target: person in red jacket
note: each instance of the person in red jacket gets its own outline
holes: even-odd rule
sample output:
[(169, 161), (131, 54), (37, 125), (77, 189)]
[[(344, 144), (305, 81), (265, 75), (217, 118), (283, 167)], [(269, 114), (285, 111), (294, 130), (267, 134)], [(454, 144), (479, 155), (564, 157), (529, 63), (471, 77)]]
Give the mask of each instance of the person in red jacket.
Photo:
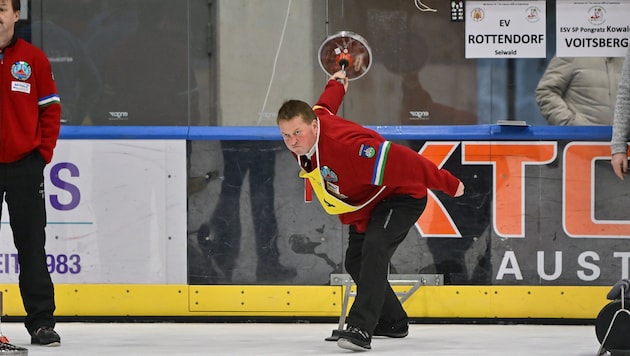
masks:
[(9, 210), (11, 227), (20, 267), (19, 274), (19, 286), (26, 314), (25, 325), (31, 336), (31, 343), (42, 345), (60, 345), (60, 336), (54, 331), (55, 321), (53, 315), (55, 309), (54, 288), (48, 269), (45, 248), (45, 233), (46, 219), (43, 171), (46, 164), (51, 161), (60, 130), (61, 106), (50, 64), (44, 52), (27, 42), (15, 36), (15, 25), (19, 19), (20, 9), (20, 0), (0, 0), (0, 205), (5, 198)]
[(348, 81), (344, 71), (332, 74), (315, 107), (299, 100), (287, 100), (279, 109), (277, 123), (285, 144), (295, 157), (300, 167), (300, 177), (308, 179), (325, 212), (338, 216), (342, 223), (349, 225), (349, 237), (344, 266), (357, 285), (357, 295), (348, 315), (346, 329), (338, 332), (338, 347), (359, 351), (370, 349), (372, 335), (396, 337), (405, 337), (408, 333), (408, 317), (387, 279), (389, 262), (396, 249), (423, 212), (427, 201), (427, 189), (438, 189), (455, 198), (464, 194), (464, 185), (459, 179), (409, 148), (386, 140), (376, 132), (336, 115), (348, 87)]

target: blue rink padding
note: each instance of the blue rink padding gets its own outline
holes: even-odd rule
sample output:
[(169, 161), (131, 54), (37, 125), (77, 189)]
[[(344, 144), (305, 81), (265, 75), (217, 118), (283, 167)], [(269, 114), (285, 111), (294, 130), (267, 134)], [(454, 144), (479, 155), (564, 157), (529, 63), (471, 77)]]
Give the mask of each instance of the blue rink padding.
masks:
[[(499, 140), (503, 141), (524, 140), (550, 140), (611, 141), (612, 128), (608, 126), (518, 126), (496, 125), (469, 125), (465, 126), (367, 126), (383, 135), (388, 140), (464, 140), (468, 141), (481, 140), (486, 141)], [(282, 139), (277, 127), (272, 126), (125, 126), (61, 126), (60, 139), (158, 139), (203, 140), (278, 140)]]

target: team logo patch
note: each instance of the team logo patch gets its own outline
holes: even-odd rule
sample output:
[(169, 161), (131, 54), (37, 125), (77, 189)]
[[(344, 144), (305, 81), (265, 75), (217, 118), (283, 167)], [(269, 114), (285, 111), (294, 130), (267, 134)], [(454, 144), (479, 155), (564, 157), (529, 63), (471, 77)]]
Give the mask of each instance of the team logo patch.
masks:
[(589, 14), (589, 16), (588, 20), (592, 25), (596, 25), (597, 26), (602, 24), (607, 21), (605, 17), (606, 11), (602, 6), (593, 6), (588, 10)]
[(368, 158), (372, 158), (375, 156), (376, 152), (376, 151), (374, 148), (374, 147), (362, 144), (360, 147), (359, 154), (360, 157)]
[(30, 66), (27, 62), (23, 61), (19, 61), (15, 63), (14, 63), (11, 68), (11, 73), (14, 78), (23, 81), (25, 81), (29, 79), (32, 73), (32, 70)]
[(335, 172), (331, 170), (328, 166), (323, 166), (320, 171), (322, 176), (326, 182), (337, 182), (338, 180), (338, 178)]

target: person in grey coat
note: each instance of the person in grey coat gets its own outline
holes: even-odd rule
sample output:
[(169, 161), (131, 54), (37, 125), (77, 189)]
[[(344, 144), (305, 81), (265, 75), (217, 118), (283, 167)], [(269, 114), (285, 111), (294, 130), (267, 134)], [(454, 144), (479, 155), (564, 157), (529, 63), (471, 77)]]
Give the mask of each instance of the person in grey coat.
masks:
[(614, 117), (612, 133), (611, 148), (611, 164), (616, 175), (623, 180), (628, 168), (628, 137), (630, 133), (630, 47), (626, 54), (617, 93), (616, 104), (614, 111)]
[(623, 57), (558, 57), (554, 56), (549, 63), (536, 88), (535, 95), (538, 106), (542, 115), (550, 125), (611, 125), (614, 111), (618, 85), (624, 60)]

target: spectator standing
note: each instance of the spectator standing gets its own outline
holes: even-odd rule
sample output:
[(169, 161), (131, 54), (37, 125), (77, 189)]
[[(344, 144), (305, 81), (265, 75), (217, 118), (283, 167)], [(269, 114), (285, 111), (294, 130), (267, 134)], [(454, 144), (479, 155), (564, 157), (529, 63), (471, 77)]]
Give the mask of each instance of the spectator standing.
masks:
[(31, 343), (49, 346), (60, 345), (60, 336), (54, 331), (55, 321), (53, 314), (55, 310), (54, 287), (48, 270), (45, 247), (46, 235), (45, 231), (46, 221), (44, 182), (43, 173), (45, 165), (51, 161), (60, 130), (61, 114), (60, 100), (47, 56), (38, 48), (15, 36), (15, 25), (19, 19), (20, 10), (20, 0), (0, 0), (0, 193), (0, 201), (5, 198), (9, 211), (11, 228), (20, 266), (19, 286), (26, 314), (25, 325), (31, 336)]
[(574, 126), (587, 125), (612, 125), (613, 115), (623, 59), (614, 57), (560, 57), (554, 56), (549, 63), (538, 84), (535, 91), (535, 96), (542, 115), (550, 125), (570, 125)]
[(611, 148), (611, 162), (615, 173), (619, 178), (623, 180), (628, 168), (628, 139), (630, 132), (630, 47), (626, 54), (617, 93), (616, 103), (612, 133)]

